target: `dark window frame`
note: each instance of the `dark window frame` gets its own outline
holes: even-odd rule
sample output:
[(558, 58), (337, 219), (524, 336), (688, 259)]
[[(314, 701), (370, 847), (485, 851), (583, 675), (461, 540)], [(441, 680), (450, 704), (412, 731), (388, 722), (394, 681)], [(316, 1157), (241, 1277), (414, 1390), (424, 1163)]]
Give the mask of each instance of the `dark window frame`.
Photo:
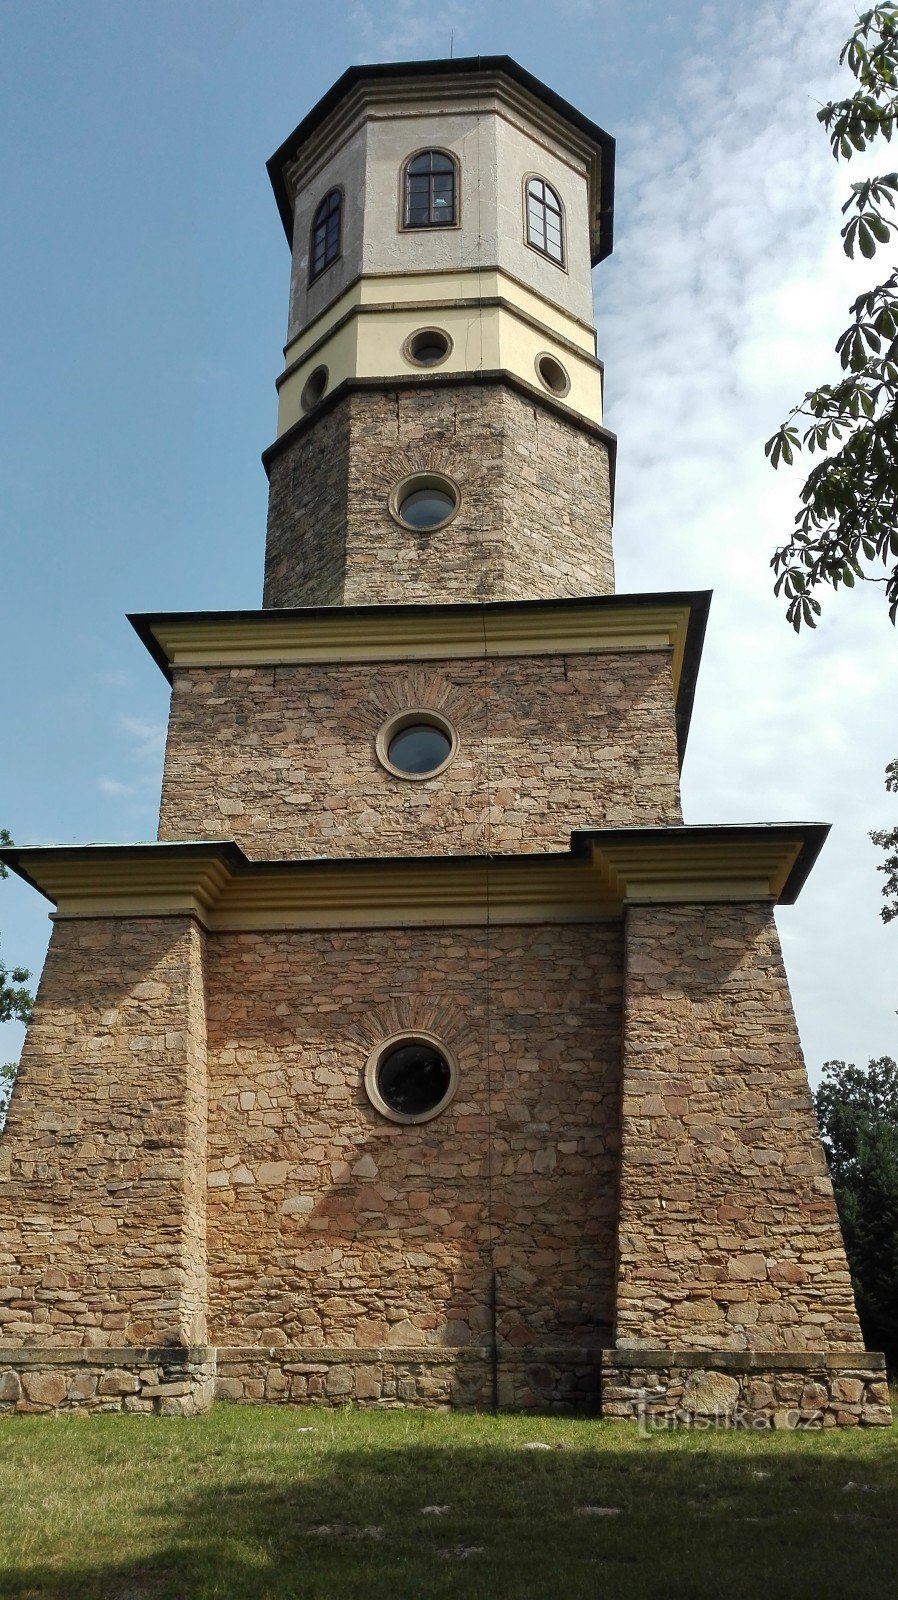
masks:
[[(531, 173), (525, 178), (523, 192), (525, 243), (531, 248), (562, 270), (566, 271), (566, 224), (564, 204), (557, 190), (541, 174)], [(555, 254), (549, 247), (549, 217), (557, 217), (558, 245), (559, 254)], [(532, 225), (531, 203), (541, 226), (543, 242), (534, 236)], [(531, 187), (541, 186), (542, 193), (531, 197)]]
[[(440, 147), (427, 147), (412, 154), (403, 163), (401, 181), (401, 227), (403, 231), (426, 231), (431, 229), (454, 228), (459, 227), (460, 205), (460, 165), (457, 157), (450, 151)], [(451, 216), (447, 219), (436, 203), (438, 187), (433, 180), (451, 176)], [(412, 171), (416, 164), (435, 157), (447, 164), (436, 172), (432, 170)], [(422, 194), (426, 194), (426, 203), (422, 209), (420, 203), (412, 205), (413, 198), (419, 199)], [(426, 215), (418, 217), (413, 216), (413, 212), (420, 213), (423, 209)]]
[[(342, 255), (342, 232), (344, 197), (342, 187), (334, 186), (329, 189), (315, 208), (310, 229), (308, 286), (316, 282)], [(318, 254), (319, 233), (323, 244), (321, 264), (315, 265)]]

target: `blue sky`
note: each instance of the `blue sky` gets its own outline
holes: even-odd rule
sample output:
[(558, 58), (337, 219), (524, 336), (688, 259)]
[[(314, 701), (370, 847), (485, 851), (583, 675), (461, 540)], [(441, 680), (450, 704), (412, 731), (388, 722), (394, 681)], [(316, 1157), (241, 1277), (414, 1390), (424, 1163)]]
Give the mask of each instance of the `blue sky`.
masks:
[[(607, 362), (608, 423), (621, 435), (616, 549), (620, 589), (714, 586), (716, 595), (683, 788), (687, 820), (832, 819), (835, 833), (798, 907), (779, 917), (811, 1074), (827, 1056), (895, 1053), (897, 926), (880, 926), (875, 854), (865, 833), (894, 820), (881, 769), (898, 750), (896, 642), (876, 595), (830, 604), (818, 635), (795, 640), (771, 595), (766, 562), (790, 516), (799, 479), (779, 483), (763, 464), (762, 443), (791, 401), (832, 371), (831, 347), (856, 284), (835, 245), (844, 175), (832, 165), (813, 113), (835, 83), (837, 52), (855, 13), (843, 0), (759, 0), (759, 4), (581, 0), (447, 3), (434, 12), (418, 0), (280, 4), (280, 0), (147, 0), (0, 2), (0, 115), (6, 161), (0, 288), (4, 354), (0, 595), (4, 711), (0, 819), (20, 842), (154, 837), (168, 688), (124, 620), (127, 611), (259, 604), (267, 487), (258, 457), (275, 433), (275, 380), (285, 331), (289, 258), (263, 162), (348, 63), (448, 54), (511, 53), (619, 139), (616, 255), (595, 274), (600, 350)], [(0, 930), (5, 959), (40, 967), (48, 930), (45, 902), (12, 879), (0, 886)], [(0, 1058), (14, 1055), (19, 1034), (2, 1030)]]

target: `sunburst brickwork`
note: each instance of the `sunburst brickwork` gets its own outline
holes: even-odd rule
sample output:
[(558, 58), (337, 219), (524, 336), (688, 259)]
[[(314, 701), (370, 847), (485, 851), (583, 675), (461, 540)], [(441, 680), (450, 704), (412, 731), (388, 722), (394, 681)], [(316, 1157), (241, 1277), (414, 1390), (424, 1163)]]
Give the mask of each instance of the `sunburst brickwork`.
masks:
[[(369, 663), (179, 670), (175, 675), (162, 798), (160, 838), (181, 839), (230, 835), (253, 857), (434, 854), (497, 851), (567, 850), (573, 827), (680, 821), (678, 771), (669, 651), (453, 661), (422, 664)], [(459, 754), (440, 777), (416, 784), (399, 784), (376, 759), (375, 736), (387, 718), (408, 706), (430, 707), (448, 716), (459, 731)]]

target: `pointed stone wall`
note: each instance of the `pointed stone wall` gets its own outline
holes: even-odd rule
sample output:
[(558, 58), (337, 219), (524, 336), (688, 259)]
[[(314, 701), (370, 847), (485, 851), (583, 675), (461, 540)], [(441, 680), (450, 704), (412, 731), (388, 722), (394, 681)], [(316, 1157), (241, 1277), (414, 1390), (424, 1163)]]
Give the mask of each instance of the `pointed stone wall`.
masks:
[(56, 922), (0, 1150), (0, 1346), (197, 1346), (205, 1340), (206, 1282), (205, 1249), (206, 1132), (205, 1033), (202, 930), (188, 917), (138, 919), (89, 919)]
[(864, 1350), (839, 1225), (798, 1038), (772, 910), (767, 904), (632, 906), (627, 913), (622, 1078), (622, 1149), (615, 1343), (622, 1348), (791, 1351)]

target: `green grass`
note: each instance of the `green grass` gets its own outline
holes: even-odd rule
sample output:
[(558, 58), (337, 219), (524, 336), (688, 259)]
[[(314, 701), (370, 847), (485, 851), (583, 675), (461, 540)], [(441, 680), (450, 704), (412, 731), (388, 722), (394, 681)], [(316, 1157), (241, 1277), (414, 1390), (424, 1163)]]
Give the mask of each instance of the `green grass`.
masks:
[(892, 1596), (898, 1583), (898, 1428), (797, 1435), (693, 1432), (639, 1439), (634, 1428), (591, 1420), (431, 1413), (220, 1407), (194, 1421), (110, 1415), (93, 1418), (6, 1418), (0, 1421), (0, 1595), (31, 1600), (388, 1600), (555, 1600), (704, 1597), (715, 1600)]

